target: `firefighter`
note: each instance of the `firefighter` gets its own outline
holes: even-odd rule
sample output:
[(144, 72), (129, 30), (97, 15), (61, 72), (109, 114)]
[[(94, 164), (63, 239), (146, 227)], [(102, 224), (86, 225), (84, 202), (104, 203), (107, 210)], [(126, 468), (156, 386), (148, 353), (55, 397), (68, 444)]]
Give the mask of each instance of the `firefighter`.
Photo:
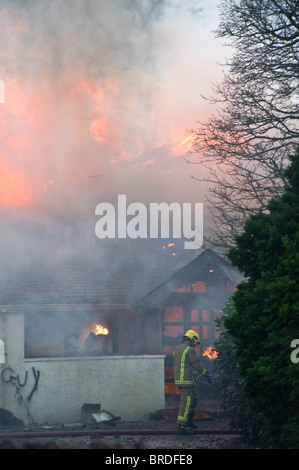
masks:
[(177, 420), (179, 434), (193, 434), (192, 428), (198, 427), (193, 423), (193, 419), (198, 401), (197, 389), (194, 374), (208, 375), (206, 369), (202, 366), (194, 348), (200, 342), (198, 334), (193, 330), (188, 330), (182, 338), (182, 343), (177, 347), (173, 353), (174, 359), (173, 365), (174, 369), (174, 380), (176, 385), (180, 390), (181, 394), (180, 405)]

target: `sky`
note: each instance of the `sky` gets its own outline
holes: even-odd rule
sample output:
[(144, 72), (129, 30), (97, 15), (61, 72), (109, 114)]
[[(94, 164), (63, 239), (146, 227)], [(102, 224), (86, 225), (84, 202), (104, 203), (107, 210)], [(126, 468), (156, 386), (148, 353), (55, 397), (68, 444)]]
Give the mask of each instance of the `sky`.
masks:
[[(116, 204), (118, 195), (125, 194), (129, 202), (140, 202), (146, 205), (155, 202), (204, 203), (204, 224), (207, 230), (210, 222), (209, 213), (204, 200), (209, 185), (192, 179), (208, 176), (204, 167), (187, 163), (192, 142), (192, 131), (215, 110), (203, 97), (212, 95), (212, 85), (221, 80), (227, 50), (213, 32), (218, 23), (217, 0), (159, 0), (0, 0), (0, 81), (4, 84), (5, 98), (0, 105), (0, 201), (2, 240), (4, 236), (11, 238), (16, 226), (18, 241), (27, 235), (20, 235), (20, 228), (25, 220), (41, 221), (45, 232), (55, 227), (80, 226), (94, 239), (95, 205), (106, 201)], [(9, 219), (9, 228), (2, 229), (4, 221)]]

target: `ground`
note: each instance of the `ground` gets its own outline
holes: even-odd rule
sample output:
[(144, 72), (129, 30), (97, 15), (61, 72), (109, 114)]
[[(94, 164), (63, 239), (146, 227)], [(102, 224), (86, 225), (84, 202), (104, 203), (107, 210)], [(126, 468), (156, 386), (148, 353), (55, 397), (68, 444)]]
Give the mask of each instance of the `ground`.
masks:
[[(175, 417), (177, 413), (177, 409), (158, 410), (145, 421), (125, 421), (121, 419), (115, 419), (97, 424), (91, 423), (87, 424), (79, 423), (67, 423), (60, 425), (50, 425), (46, 423), (42, 425), (33, 424), (29, 426), (4, 426), (0, 427), (0, 449), (15, 449), (27, 448), (36, 449), (163, 449), (243, 449), (251, 447), (245, 442), (242, 434), (195, 434), (191, 436), (179, 436), (176, 431)], [(200, 430), (214, 430), (219, 429), (230, 430), (229, 422), (221, 417), (221, 413), (217, 412), (209, 414), (205, 412), (197, 414), (195, 422)], [(95, 434), (88, 435), (88, 431), (95, 431), (100, 430), (110, 432), (116, 430), (145, 430), (170, 430), (176, 433), (168, 435), (161, 435), (157, 434), (149, 435), (103, 435), (99, 436)], [(61, 437), (57, 436), (38, 437), (39, 432), (54, 433), (61, 430), (68, 431), (87, 431), (86, 435)], [(22, 437), (13, 437), (16, 432), (21, 433)], [(33, 438), (27, 433), (34, 433), (38, 435)]]

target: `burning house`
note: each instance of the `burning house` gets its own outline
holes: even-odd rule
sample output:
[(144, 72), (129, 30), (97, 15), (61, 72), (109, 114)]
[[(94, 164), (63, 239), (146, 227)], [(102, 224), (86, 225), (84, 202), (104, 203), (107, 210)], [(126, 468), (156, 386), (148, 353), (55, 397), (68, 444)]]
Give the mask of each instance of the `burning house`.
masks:
[(146, 290), (150, 277), (150, 268), (145, 271), (134, 255), (136, 243), (132, 244), (132, 253), (128, 244), (120, 249), (115, 244), (108, 249), (91, 247), (83, 249), (78, 247), (66, 256), (51, 256), (50, 252), (40, 253), (22, 269), (1, 271), (0, 294), (0, 409), (6, 409), (25, 422), (67, 422), (80, 420), (82, 406), (86, 404), (100, 404), (100, 408), (124, 419), (137, 419), (164, 406), (164, 355), (160, 353), (158, 313), (150, 318), (129, 307), (139, 295)]
[[(56, 261), (44, 263), (40, 255), (33, 267), (9, 274), (1, 272), (0, 293), (0, 408), (7, 410), (24, 422), (68, 422), (80, 419), (82, 407), (88, 404), (96, 404), (116, 416), (133, 420), (139, 419), (165, 406), (165, 398), (177, 393), (172, 378), (172, 351), (179, 342), (184, 331), (191, 328), (199, 333), (201, 339), (200, 354), (207, 363), (217, 334), (214, 319), (219, 316), (229, 296), (235, 289), (239, 274), (212, 251), (207, 250), (159, 284), (170, 264), (163, 263), (162, 249), (156, 253), (159, 264), (152, 261), (155, 255), (153, 251), (146, 267), (138, 262), (127, 246), (124, 255), (114, 247), (113, 252), (101, 250), (101, 256), (95, 254), (95, 250), (80, 252), (60, 264)], [(132, 245), (136, 253), (136, 239)], [(172, 251), (170, 258), (175, 259)], [(153, 290), (149, 288), (158, 284)]]
[[(173, 374), (173, 352), (175, 348), (181, 341), (183, 334), (189, 329), (194, 329), (200, 336), (200, 347), (196, 348), (203, 364), (207, 370), (211, 370), (213, 361), (216, 357), (216, 353), (213, 348), (214, 344), (220, 333), (215, 323), (215, 319), (222, 316), (222, 310), (231, 294), (235, 291), (237, 284), (241, 281), (242, 277), (238, 270), (233, 267), (224, 259), (210, 250), (205, 250), (193, 260), (173, 274), (145, 296), (138, 303), (138, 307), (142, 309), (149, 318), (159, 312), (161, 325), (161, 351), (165, 356), (165, 391), (166, 397), (171, 404), (175, 395), (180, 393), (174, 383)], [(202, 387), (203, 395), (202, 400), (208, 399), (207, 392), (215, 398), (215, 391)]]
[[(197, 181), (191, 189), (190, 175), (183, 159), (191, 149), (194, 136), (185, 132), (198, 118), (198, 91), (203, 61), (212, 66), (205, 49), (197, 76), (192, 77), (194, 93), (187, 84), (183, 63), (190, 59), (192, 64), (199, 51), (197, 32), (206, 36), (206, 31), (198, 26), (198, 16), (181, 2), (123, 2), (73, 1), (27, 2), (1, 2), (1, 54), (0, 101), (1, 139), (0, 178), (0, 409), (8, 410), (25, 422), (56, 422), (78, 420), (83, 404), (95, 404), (122, 418), (136, 419), (165, 405), (165, 373), (169, 376), (169, 354), (182, 330), (190, 323), (200, 330), (203, 345), (210, 346), (213, 335), (212, 317), (224, 304), (207, 304), (209, 282), (194, 273), (191, 280), (184, 274), (175, 286), (163, 281), (178, 268), (179, 256), (167, 235), (157, 251), (152, 248), (150, 236), (138, 247), (142, 233), (140, 221), (150, 223), (151, 212), (143, 212), (149, 204), (183, 204), (190, 239), (187, 244), (201, 243), (202, 231), (194, 230), (188, 215), (194, 203), (199, 208), (195, 226), (202, 225), (203, 203), (199, 203)], [(120, 237), (107, 243), (101, 237), (107, 234), (102, 209), (116, 207), (126, 199), (126, 209), (143, 208), (139, 215), (129, 220), (132, 239)], [(188, 311), (185, 304), (177, 303), (180, 296), (191, 297), (196, 295), (201, 304)], [(112, 232), (117, 224), (128, 231), (127, 220), (113, 212)], [(82, 239), (96, 234), (93, 246), (85, 245)], [(178, 276), (193, 268), (184, 257), (185, 271), (178, 271)], [(183, 34), (185, 48), (177, 47), (179, 34)], [(209, 175), (204, 166), (200, 166), (201, 179)], [(185, 249), (185, 256), (195, 256), (195, 250)], [(179, 31), (177, 21), (179, 13), (181, 21)], [(182, 224), (177, 223), (176, 230), (180, 231)]]

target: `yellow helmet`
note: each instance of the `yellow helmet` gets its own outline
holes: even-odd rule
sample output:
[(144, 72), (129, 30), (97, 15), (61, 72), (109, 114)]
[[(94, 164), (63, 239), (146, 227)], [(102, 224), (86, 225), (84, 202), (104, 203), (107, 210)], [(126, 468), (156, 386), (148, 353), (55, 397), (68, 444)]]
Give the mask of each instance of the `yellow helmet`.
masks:
[(189, 330), (185, 333), (184, 338), (184, 339), (186, 338), (190, 340), (193, 345), (195, 345), (200, 342), (199, 335), (193, 330)]

